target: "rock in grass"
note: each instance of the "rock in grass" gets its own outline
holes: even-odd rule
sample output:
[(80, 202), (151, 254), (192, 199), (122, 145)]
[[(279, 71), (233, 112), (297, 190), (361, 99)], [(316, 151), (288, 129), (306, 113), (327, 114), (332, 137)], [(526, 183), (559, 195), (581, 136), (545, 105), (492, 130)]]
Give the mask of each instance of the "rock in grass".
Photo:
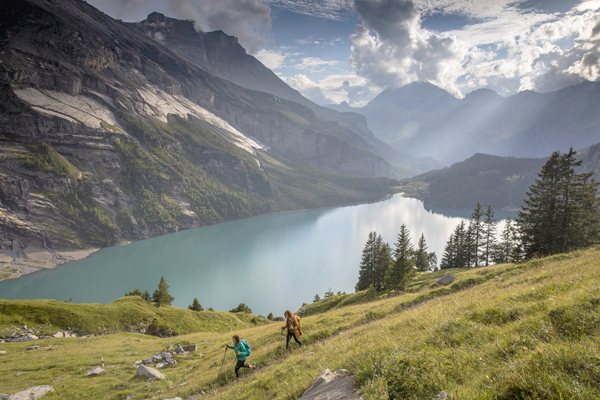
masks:
[(183, 350), (186, 351), (191, 352), (195, 352), (197, 349), (197, 345), (196, 344), (192, 345), (182, 346)]
[(445, 391), (441, 391), (433, 400), (447, 400), (448, 398), (448, 396), (446, 392)]
[(0, 351), (0, 355), (3, 354), (8, 354), (7, 351)]
[(176, 354), (181, 355), (188, 355), (187, 351), (184, 350), (182, 346), (178, 344), (176, 349), (175, 352)]
[(32, 387), (17, 393), (10, 395), (5, 399), (9, 400), (25, 400), (38, 399), (49, 393), (55, 391), (51, 385), (43, 385), (39, 386)]
[(332, 373), (328, 368), (320, 373), (311, 387), (305, 391), (303, 395), (299, 400), (344, 399), (354, 399), (359, 397), (358, 392), (354, 389), (358, 389), (348, 374), (347, 376), (346, 370), (339, 370), (334, 373)]
[(29, 347), (24, 350), (36, 350), (40, 348), (39, 346), (35, 345), (30, 347)]
[(88, 371), (87, 370), (86, 376), (97, 376), (100, 374), (105, 372), (106, 371), (102, 368), (100, 367), (96, 367), (92, 369)]
[(155, 369), (148, 367), (144, 365), (140, 365), (137, 370), (136, 375), (144, 376), (148, 377), (152, 379), (164, 379), (166, 376)]

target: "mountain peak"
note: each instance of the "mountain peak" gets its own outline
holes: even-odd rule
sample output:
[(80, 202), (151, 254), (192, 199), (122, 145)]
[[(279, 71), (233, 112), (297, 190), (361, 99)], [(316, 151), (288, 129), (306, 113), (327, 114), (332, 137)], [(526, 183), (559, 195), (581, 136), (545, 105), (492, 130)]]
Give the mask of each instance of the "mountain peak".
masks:
[(147, 17), (146, 21), (149, 23), (165, 23), (167, 18), (164, 14), (157, 12), (151, 12)]

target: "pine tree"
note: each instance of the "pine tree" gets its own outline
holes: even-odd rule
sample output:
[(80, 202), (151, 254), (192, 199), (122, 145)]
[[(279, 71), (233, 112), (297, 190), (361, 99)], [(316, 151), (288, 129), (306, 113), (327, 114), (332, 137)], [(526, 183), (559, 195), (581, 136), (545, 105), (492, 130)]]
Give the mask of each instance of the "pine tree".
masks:
[(191, 305), (188, 306), (188, 309), (195, 311), (203, 311), (204, 309), (199, 302), (197, 298), (194, 298), (194, 299)]
[(375, 275), (377, 259), (377, 250), (376, 246), (377, 238), (377, 233), (373, 231), (369, 233), (367, 241), (363, 250), (361, 261), (359, 267), (359, 278), (355, 289), (358, 291), (366, 290), (375, 280)]
[(166, 282), (165, 278), (161, 277), (158, 287), (153, 294), (152, 301), (157, 303), (158, 308), (163, 305), (171, 305), (172, 301), (174, 301), (174, 297), (169, 294), (169, 286)]
[(495, 219), (494, 212), (490, 204), (485, 214), (485, 217), (483, 221), (483, 235), (482, 248), (481, 261), (485, 266), (489, 266), (492, 257), (492, 253), (496, 239), (496, 228), (497, 222)]
[(506, 221), (505, 226), (501, 233), (499, 242), (494, 244), (491, 257), (495, 264), (501, 264), (511, 262), (511, 256), (513, 253), (515, 245), (514, 240), (514, 229), (510, 216)]
[(428, 248), (425, 239), (423, 232), (417, 244), (417, 249), (415, 252), (415, 265), (418, 271), (424, 272), (430, 270), (429, 261), (429, 254), (427, 251)]
[(363, 250), (359, 272), (359, 279), (356, 287), (356, 291), (366, 290), (372, 283), (377, 291), (383, 290), (386, 272), (390, 267), (392, 260), (390, 246), (386, 243), (384, 243), (382, 237), (375, 232), (371, 232)]
[(428, 255), (429, 270), (432, 271), (436, 271), (437, 269), (437, 256), (435, 252), (430, 252)]
[(455, 255), (455, 248), (453, 240), (454, 236), (452, 233), (446, 243), (440, 264), (440, 269), (448, 269), (453, 268), (454, 261)]
[(373, 285), (376, 291), (380, 291), (384, 289), (385, 285), (386, 275), (389, 270), (394, 262), (391, 248), (388, 243), (383, 242), (382, 237), (379, 235), (377, 244), (378, 248), (377, 255), (377, 259), (374, 277)]
[(472, 220), (468, 226), (465, 232), (464, 246), (465, 256), (465, 267), (471, 268), (475, 266), (475, 261), (477, 258), (475, 242), (474, 225)]
[(522, 250), (527, 258), (537, 255), (548, 255), (567, 251), (597, 243), (600, 229), (600, 214), (597, 193), (598, 184), (590, 180), (592, 173), (575, 174), (575, 168), (582, 163), (575, 159), (575, 153), (572, 148), (566, 153), (554, 152), (544, 165), (535, 182), (530, 188), (522, 211), (518, 213), (518, 222), (521, 240)]
[(454, 251), (454, 259), (451, 268), (466, 268), (466, 261), (468, 257), (465, 244), (465, 226), (464, 221), (460, 221), (462, 222), (455, 228), (453, 235)]
[(477, 205), (473, 212), (471, 216), (472, 222), (472, 237), (474, 262), (474, 266), (477, 267), (479, 266), (479, 258), (480, 250), (482, 245), (483, 233), (483, 217), (485, 214), (479, 202)]
[(410, 240), (409, 232), (405, 224), (403, 224), (397, 238), (394, 251), (394, 262), (388, 272), (386, 282), (386, 286), (390, 289), (406, 290), (406, 289), (416, 274), (414, 267), (413, 247)]

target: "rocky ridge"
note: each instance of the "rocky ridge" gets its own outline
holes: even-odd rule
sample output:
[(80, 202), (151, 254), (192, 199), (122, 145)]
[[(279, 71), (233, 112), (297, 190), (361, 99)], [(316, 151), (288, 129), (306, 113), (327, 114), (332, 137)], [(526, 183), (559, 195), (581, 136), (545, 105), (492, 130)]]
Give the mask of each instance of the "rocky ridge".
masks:
[[(306, 171), (368, 177), (390, 177), (393, 169), (378, 152), (381, 147), (359, 118), (351, 123), (326, 119), (307, 106), (267, 93), (243, 88), (208, 71), (200, 63), (178, 54), (129, 24), (111, 18), (81, 0), (32, 0), (0, 4), (0, 280), (85, 256), (97, 248), (270, 211), (286, 211), (307, 206), (299, 203), (312, 188), (294, 188), (280, 174), (292, 168), (295, 179)], [(320, 189), (329, 198), (331, 192), (338, 198), (333, 205), (371, 201), (384, 197), (385, 183), (380, 184), (381, 194), (336, 183), (323, 185)], [(238, 48), (224, 33), (215, 33), (207, 43), (215, 48)], [(228, 59), (216, 50), (209, 59), (226, 63)]]

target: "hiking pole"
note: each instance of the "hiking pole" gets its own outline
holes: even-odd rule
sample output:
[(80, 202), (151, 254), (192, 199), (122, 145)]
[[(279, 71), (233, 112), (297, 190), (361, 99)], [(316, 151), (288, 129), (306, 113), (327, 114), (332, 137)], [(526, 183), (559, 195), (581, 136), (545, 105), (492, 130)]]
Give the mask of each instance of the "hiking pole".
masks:
[(227, 348), (226, 346), (224, 356), (222, 362), (222, 364), (220, 368), (219, 375), (217, 376), (220, 376), (224, 362), (227, 350), (228, 350), (228, 346)]

